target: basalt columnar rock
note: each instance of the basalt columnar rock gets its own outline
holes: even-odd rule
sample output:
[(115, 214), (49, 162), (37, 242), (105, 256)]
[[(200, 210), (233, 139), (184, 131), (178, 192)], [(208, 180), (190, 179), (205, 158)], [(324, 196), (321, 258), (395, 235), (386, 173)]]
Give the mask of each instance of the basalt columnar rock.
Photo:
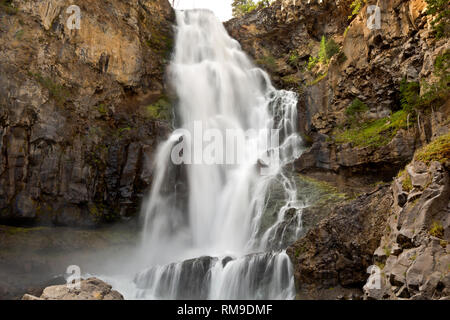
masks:
[(0, 10), (0, 222), (17, 224), (32, 223), (74, 226), (90, 226), (136, 213), (142, 194), (152, 181), (151, 168), (152, 156), (159, 140), (169, 132), (171, 111), (164, 84), (165, 67), (172, 49), (174, 13), (167, 0), (143, 1), (92, 1), (82, 0), (75, 2), (80, 11), (79, 29), (76, 28), (77, 9), (71, 8), (72, 2), (63, 0), (37, 1), (14, 0), (3, 2)]
[[(374, 259), (380, 270), (380, 288), (365, 287), (366, 298), (379, 299), (448, 299), (450, 295), (450, 249), (449, 245), (450, 235), (450, 186), (449, 163), (447, 158), (446, 162), (431, 161), (428, 165), (416, 160), (407, 166), (405, 171), (393, 182), (392, 187), (394, 203), (387, 221), (387, 227), (380, 242), (379, 246), (374, 253)], [(447, 154), (450, 147), (447, 142)]]
[[(381, 180), (389, 183), (401, 167), (411, 160), (415, 150), (432, 139), (448, 130), (449, 102), (436, 101), (426, 111), (420, 110), (416, 116), (409, 111), (402, 111), (400, 85), (403, 79), (409, 83), (420, 82), (422, 95), (428, 89), (422, 84), (435, 82), (437, 72), (434, 66), (438, 58), (443, 56), (450, 48), (449, 38), (435, 39), (431, 27), (432, 16), (426, 14), (426, 0), (365, 1), (358, 13), (352, 17), (351, 1), (305, 1), (277, 0), (271, 6), (225, 23), (229, 32), (255, 60), (259, 64), (272, 74), (277, 86), (297, 91), (300, 97), (298, 106), (300, 131), (311, 146), (296, 163), (297, 170), (310, 174), (337, 174), (355, 182), (359, 186)], [(338, 50), (329, 60), (320, 62), (319, 53), (321, 38), (332, 41), (329, 48)], [(373, 4), (379, 7), (380, 27), (369, 27), (374, 14), (367, 8)], [(356, 101), (360, 101), (364, 107), (355, 118), (346, 111)], [(376, 141), (370, 140), (374, 134), (381, 138)]]
[[(362, 195), (331, 210), (331, 214), (290, 247), (287, 251), (294, 264), (296, 281), (299, 298), (333, 299), (344, 294), (346, 298), (363, 298), (361, 289), (364, 289), (364, 298), (371, 299), (449, 299), (450, 255), (449, 249), (450, 189), (449, 163), (450, 149), (450, 135), (446, 134), (434, 140), (415, 154), (414, 158), (390, 185), (381, 185), (371, 192)], [(368, 269), (376, 273), (365, 283), (369, 276)]]

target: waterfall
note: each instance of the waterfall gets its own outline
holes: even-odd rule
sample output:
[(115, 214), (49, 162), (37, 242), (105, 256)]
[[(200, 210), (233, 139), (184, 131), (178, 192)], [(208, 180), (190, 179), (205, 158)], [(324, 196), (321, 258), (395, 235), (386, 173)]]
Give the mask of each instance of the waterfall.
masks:
[[(176, 46), (168, 72), (170, 86), (176, 93), (176, 130), (159, 148), (155, 161), (155, 174), (151, 193), (143, 206), (143, 229), (141, 254), (145, 259), (146, 269), (136, 275), (134, 279), (137, 289), (136, 298), (157, 299), (290, 299), (295, 296), (294, 282), (291, 262), (283, 249), (296, 238), (301, 229), (301, 211), (303, 204), (298, 202), (295, 183), (285, 168), (302, 153), (302, 141), (297, 133), (297, 95), (293, 92), (275, 89), (266, 72), (254, 65), (241, 49), (239, 43), (228, 35), (222, 23), (208, 10), (177, 11)], [(215, 143), (224, 146), (222, 151), (206, 152)], [(174, 157), (182, 158), (182, 162), (174, 161)], [(203, 149), (197, 146), (203, 141)]]

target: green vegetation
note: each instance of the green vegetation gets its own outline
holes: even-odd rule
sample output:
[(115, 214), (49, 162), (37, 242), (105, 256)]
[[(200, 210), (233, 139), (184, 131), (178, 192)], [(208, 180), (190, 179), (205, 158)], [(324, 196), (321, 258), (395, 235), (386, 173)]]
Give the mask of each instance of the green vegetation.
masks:
[(389, 257), (391, 253), (391, 249), (389, 247), (385, 246), (384, 247), (384, 252), (387, 258), (388, 257)]
[(286, 85), (294, 88), (298, 90), (298, 92), (303, 92), (303, 90), (301, 82), (301, 78), (296, 74), (291, 74), (283, 77), (281, 79)]
[(376, 265), (381, 269), (379, 270), (383, 270), (385, 268), (385, 264), (380, 262), (376, 262)]
[(153, 104), (146, 106), (146, 114), (149, 118), (168, 121), (172, 118), (172, 110), (171, 105), (167, 98), (163, 97)]
[(171, 37), (167, 37), (165, 34), (158, 30), (154, 29), (152, 29), (150, 39), (146, 41), (147, 46), (157, 53), (162, 55), (165, 54), (168, 56), (172, 51), (174, 46), (174, 41)]
[(409, 112), (413, 111), (414, 109), (418, 104), (420, 100), (420, 84), (417, 82), (408, 82), (404, 78), (400, 84), (400, 101), (402, 109)]
[(400, 110), (391, 115), (391, 116), (375, 120), (368, 121), (357, 126), (354, 126), (346, 130), (338, 131), (336, 132), (335, 141), (338, 143), (353, 143), (353, 145), (361, 147), (368, 146), (380, 147), (390, 142), (399, 129), (407, 128), (407, 112)]
[(6, 226), (2, 226), (1, 229), (2, 232), (4, 232), (9, 235), (25, 234), (37, 231), (47, 230), (49, 228), (43, 227), (38, 227), (28, 228), (22, 227)]
[(446, 50), (443, 54), (436, 57), (434, 65), (434, 70), (435, 76), (439, 79), (435, 82), (430, 84), (424, 83), (422, 84), (424, 93), (421, 98), (416, 108), (426, 109), (435, 106), (441, 106), (450, 96), (450, 90), (448, 90), (450, 83), (450, 50)]
[(418, 110), (427, 110), (436, 106), (438, 107), (445, 103), (445, 102), (450, 96), (450, 92), (448, 88), (450, 84), (450, 75), (449, 71), (450, 67), (450, 50), (446, 50), (442, 55), (437, 56), (434, 65), (434, 73), (437, 78), (436, 82), (430, 84), (426, 83), (422, 83), (422, 88), (423, 94), (420, 96), (420, 84), (417, 82), (407, 82), (404, 78), (400, 84), (400, 89), (401, 107), (406, 111), (415, 113)]
[(42, 86), (48, 90), (50, 97), (51, 98), (55, 101), (58, 106), (64, 106), (65, 102), (66, 102), (68, 97), (70, 97), (70, 90), (65, 87), (64, 86), (54, 82), (51, 78), (42, 76), (40, 73), (33, 73), (29, 72), (29, 75), (35, 79)]
[(409, 192), (413, 189), (412, 182), (410, 175), (405, 170), (404, 173), (404, 178), (402, 184), (402, 190), (408, 192)]
[(341, 54), (340, 53), (340, 49), (337, 43), (332, 39), (327, 40), (325, 36), (322, 36), (321, 40), (320, 47), (317, 57), (310, 56), (307, 65), (307, 70), (312, 70), (316, 65), (320, 63), (322, 65), (327, 65), (332, 57), (337, 54), (340, 54), (339, 61), (346, 59), (345, 54)]
[(290, 52), (288, 61), (291, 66), (296, 67), (298, 66), (300, 60), (300, 56), (299, 56), (297, 51), (294, 50)]
[(104, 105), (106, 104), (101, 103), (97, 108), (99, 112), (102, 116), (106, 116), (108, 112), (108, 108)]
[(369, 110), (368, 106), (358, 98), (355, 98), (349, 106), (345, 111), (345, 114), (350, 117), (354, 117), (355, 116), (359, 113), (365, 112), (365, 111)]
[(302, 254), (306, 252), (307, 252), (307, 250), (306, 245), (302, 243), (301, 245), (300, 243), (300, 246), (296, 248), (295, 253), (295, 257), (297, 258)]
[(310, 204), (321, 207), (329, 205), (349, 199), (349, 197), (347, 194), (340, 192), (340, 190), (334, 186), (324, 181), (317, 180), (313, 178), (303, 175), (298, 175), (298, 180), (296, 180), (297, 187), (302, 190), (307, 191), (310, 198), (308, 200)]
[(328, 39), (327, 41), (325, 36), (322, 36), (319, 53), (318, 54), (319, 62), (323, 64), (327, 64), (331, 58), (332, 57), (336, 54), (339, 53), (340, 49), (336, 42), (332, 39)]
[(109, 208), (102, 203), (97, 202), (95, 203), (90, 203), (88, 206), (88, 210), (91, 217), (95, 223), (99, 223), (103, 221), (106, 222), (113, 222), (117, 220), (120, 216), (118, 210), (113, 208)]
[(339, 51), (339, 53), (337, 55), (337, 62), (340, 64), (344, 63), (347, 59), (347, 57), (343, 51)]
[(258, 8), (263, 8), (268, 6), (271, 4), (272, 0), (260, 0), (256, 2), (253, 0), (233, 0), (232, 5), (232, 11), (233, 17), (240, 17), (253, 11)]
[(343, 37), (345, 38), (347, 35), (350, 28), (350, 26), (347, 26), (344, 32)]
[(322, 80), (328, 75), (328, 71), (324, 73), (318, 75), (317, 78), (315, 78), (312, 82), (308, 83), (308, 86), (311, 86), (316, 84)]
[(318, 57), (315, 57), (311, 56), (310, 55), (309, 60), (307, 64), (307, 68), (308, 70), (312, 70), (313, 67), (314, 69), (314, 67), (319, 61)]
[[(390, 116), (380, 119), (366, 121), (362, 123), (358, 121), (358, 114), (368, 109), (364, 103), (356, 99), (352, 103), (346, 110), (346, 114), (348, 118), (346, 125), (346, 129), (338, 128), (335, 132), (335, 141), (339, 143), (352, 143), (356, 146), (362, 147), (367, 146), (379, 147), (385, 145), (391, 141), (399, 129), (403, 129), (408, 127), (410, 123), (413, 124), (418, 112), (428, 110), (443, 105), (450, 95), (448, 88), (450, 81), (449, 73), (450, 63), (450, 51), (447, 51), (436, 58), (434, 66), (434, 72), (438, 80), (436, 83), (422, 85), (424, 94), (420, 96), (420, 84), (417, 82), (407, 82), (405, 79), (401, 81), (399, 90), (400, 96), (400, 103), (401, 109)], [(444, 161), (449, 158), (449, 151), (448, 136), (443, 136), (428, 146), (416, 156), (424, 161), (428, 162), (433, 160)]]
[(431, 24), (435, 33), (436, 38), (440, 38), (445, 37), (449, 35), (450, 23), (450, 8), (448, 0), (425, 0), (427, 3), (427, 14), (432, 15), (435, 17)]
[(429, 232), (432, 236), (439, 238), (443, 238), (444, 234), (444, 229), (441, 223), (437, 221), (434, 221)]
[(14, 37), (19, 40), (22, 40), (22, 38), (24, 34), (24, 31), (25, 30), (21, 29), (19, 30), (15, 33)]
[(273, 72), (274, 71), (278, 68), (276, 60), (273, 56), (269, 55), (266, 55), (256, 60), (256, 63), (269, 71)]
[(18, 10), (18, 9), (12, 6), (12, 1), (10, 0), (0, 0), (0, 11), (4, 11), (6, 13), (10, 15), (14, 15), (17, 14)]
[(352, 8), (352, 12), (351, 15), (347, 18), (350, 20), (354, 18), (360, 11), (361, 9), (364, 5), (366, 1), (367, 0), (354, 0), (350, 5), (351, 10)]
[(443, 163), (449, 160), (450, 156), (450, 133), (441, 136), (422, 148), (416, 152), (415, 156), (415, 160), (423, 162), (428, 165), (431, 161), (438, 161)]

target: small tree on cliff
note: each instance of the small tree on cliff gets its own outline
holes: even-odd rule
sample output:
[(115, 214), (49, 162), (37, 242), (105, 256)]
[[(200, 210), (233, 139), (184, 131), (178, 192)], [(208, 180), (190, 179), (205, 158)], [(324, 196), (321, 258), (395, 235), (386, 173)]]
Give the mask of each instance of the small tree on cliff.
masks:
[(431, 23), (437, 38), (447, 37), (450, 33), (450, 8), (448, 0), (426, 0), (428, 6), (427, 10), (427, 14), (433, 15), (434, 19)]
[(271, 1), (272, 0), (261, 0), (256, 2), (253, 0), (233, 0), (232, 5), (232, 12), (234, 17), (240, 17), (258, 8), (259, 7), (266, 7), (270, 5)]

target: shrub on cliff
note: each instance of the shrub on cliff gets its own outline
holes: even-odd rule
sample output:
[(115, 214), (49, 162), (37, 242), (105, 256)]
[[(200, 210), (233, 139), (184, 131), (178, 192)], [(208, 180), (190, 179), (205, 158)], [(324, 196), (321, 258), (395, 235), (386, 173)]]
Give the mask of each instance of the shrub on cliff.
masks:
[(349, 20), (353, 19), (353, 16), (354, 17), (359, 13), (361, 9), (364, 5), (366, 1), (367, 0), (354, 0), (350, 5), (351, 10), (352, 8), (352, 12), (351, 15), (347, 18), (349, 18)]
[(256, 2), (253, 0), (233, 0), (232, 5), (232, 11), (233, 17), (240, 17), (255, 10), (256, 9), (261, 7), (262, 8), (269, 6), (272, 1), (270, 0), (261, 0)]
[(449, 35), (450, 23), (450, 9), (448, 0), (426, 0), (427, 4), (427, 14), (433, 15), (435, 18), (431, 23), (436, 36), (436, 38), (441, 38)]
[(416, 152), (415, 156), (415, 160), (417, 160), (428, 164), (433, 161), (438, 161), (444, 163), (449, 160), (450, 156), (450, 132), (434, 140), (429, 144)]
[(340, 49), (337, 43), (332, 39), (326, 40), (326, 36), (322, 36), (319, 53), (318, 55), (319, 61), (323, 64), (324, 64), (328, 63), (331, 58), (332, 57), (336, 54), (339, 53)]
[(418, 82), (408, 82), (404, 78), (400, 84), (400, 101), (402, 109), (409, 112), (413, 111), (414, 109), (417, 105), (420, 99), (420, 86)]
[(347, 116), (354, 116), (358, 114), (359, 113), (369, 110), (368, 106), (358, 98), (355, 98), (346, 110), (345, 112)]
[(441, 55), (436, 57), (434, 68), (434, 73), (437, 78), (437, 82), (429, 83), (422, 82), (422, 95), (420, 94), (421, 86), (418, 82), (408, 82), (404, 78), (400, 84), (400, 102), (402, 109), (408, 112), (416, 112), (416, 110), (426, 110), (435, 107), (440, 107), (448, 99), (449, 95), (450, 74), (448, 71), (450, 68), (450, 52), (448, 50)]

